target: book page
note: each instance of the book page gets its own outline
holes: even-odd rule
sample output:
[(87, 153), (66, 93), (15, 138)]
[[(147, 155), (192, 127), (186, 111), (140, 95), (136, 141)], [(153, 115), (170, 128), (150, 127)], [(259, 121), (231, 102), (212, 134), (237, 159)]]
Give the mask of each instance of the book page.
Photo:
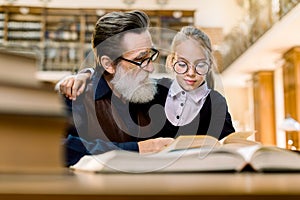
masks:
[(261, 148), (257, 149), (254, 153), (251, 159), (251, 166), (258, 171), (300, 171), (300, 155), (297, 153), (290, 150), (285, 149), (274, 146), (261, 146)]
[(160, 152), (168, 152), (178, 150), (190, 149), (195, 148), (208, 147), (215, 148), (220, 146), (221, 145), (219, 141), (215, 138), (211, 136), (207, 135), (180, 135), (182, 136), (178, 136), (173, 143), (172, 143)]
[(232, 143), (222, 144), (214, 137), (207, 135), (182, 135), (177, 137), (174, 142), (158, 153), (140, 154), (136, 152), (131, 152), (119, 150), (116, 150), (102, 154), (91, 156), (84, 156), (78, 163), (71, 167), (71, 169), (82, 171), (101, 172), (109, 171), (130, 172), (139, 173), (157, 171), (178, 171), (182, 172), (187, 171), (215, 171), (230, 170), (239, 171), (250, 161), (253, 154), (261, 145), (246, 145), (242, 143)]
[(219, 148), (211, 149), (206, 152), (205, 148), (203, 149), (192, 148), (192, 149), (173, 151), (163, 154), (157, 153), (145, 155), (137, 154), (139, 153), (120, 150), (115, 150), (97, 155), (87, 155), (82, 158), (74, 165), (70, 167), (72, 169), (76, 171), (92, 172), (96, 173), (103, 172), (115, 172), (138, 173), (161, 172), (197, 172), (220, 171), (240, 171), (245, 165), (243, 157), (236, 153)]
[(251, 163), (252, 158), (254, 154), (257, 150), (261, 148), (261, 145), (256, 144), (256, 145), (245, 146), (240, 148), (236, 149), (237, 152), (242, 155), (247, 163)]
[[(115, 155), (115, 153), (114, 151), (110, 151), (105, 153), (97, 155), (87, 155), (82, 157), (77, 163), (72, 166), (69, 167), (74, 170), (75, 170), (91, 172), (95, 172), (100, 171), (105, 167), (105, 163), (112, 159)], [(101, 159), (97, 159), (98, 156)]]
[(254, 134), (255, 134), (256, 131), (243, 131), (241, 132), (236, 132), (232, 133), (226, 137), (224, 138), (220, 141), (222, 144), (226, 144), (235, 143), (244, 144), (245, 146), (250, 145), (256, 145), (261, 143), (251, 140), (247, 139)]

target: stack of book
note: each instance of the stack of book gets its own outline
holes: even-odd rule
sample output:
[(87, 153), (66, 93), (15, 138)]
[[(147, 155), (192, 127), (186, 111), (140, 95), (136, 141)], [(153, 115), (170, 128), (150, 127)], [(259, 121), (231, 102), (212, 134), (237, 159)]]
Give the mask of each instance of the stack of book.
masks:
[(1, 62), (0, 69), (0, 94), (1, 92), (0, 104), (0, 172), (34, 173), (39, 172), (60, 172), (63, 168), (63, 155), (61, 147), (61, 140), (65, 127), (65, 120), (63, 104), (59, 96), (54, 90), (52, 85), (43, 83), (36, 79), (35, 74), (38, 69), (37, 55), (28, 53), (11, 51), (5, 50), (0, 50), (0, 58)]

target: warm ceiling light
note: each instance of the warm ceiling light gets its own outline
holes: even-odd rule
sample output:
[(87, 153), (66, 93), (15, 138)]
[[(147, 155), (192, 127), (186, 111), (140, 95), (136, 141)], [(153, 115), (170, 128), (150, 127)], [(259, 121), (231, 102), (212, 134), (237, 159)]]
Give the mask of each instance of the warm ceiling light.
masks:
[(173, 11), (172, 15), (173, 15), (174, 18), (181, 18), (183, 14), (182, 11)]
[(25, 15), (28, 14), (30, 9), (27, 7), (20, 7), (19, 9), (20, 13)]
[(99, 16), (103, 16), (106, 12), (106, 11), (102, 9), (98, 9), (97, 11), (96, 9), (96, 15)]

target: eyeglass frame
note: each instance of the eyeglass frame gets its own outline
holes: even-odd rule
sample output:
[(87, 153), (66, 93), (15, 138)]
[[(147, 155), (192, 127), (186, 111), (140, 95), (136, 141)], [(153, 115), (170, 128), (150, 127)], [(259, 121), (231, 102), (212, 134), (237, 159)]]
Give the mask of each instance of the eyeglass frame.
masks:
[[(203, 75), (201, 76), (205, 75), (210, 71), (211, 67), (208, 62), (203, 60), (204, 61), (200, 61), (198, 64), (197, 62), (197, 66), (199, 63), (203, 63), (207, 65), (208, 67), (207, 72), (202, 74), (201, 74), (197, 72), (195, 64), (191, 64), (185, 61), (181, 60), (180, 61), (176, 61), (173, 65), (173, 70), (178, 74), (183, 74), (187, 73), (190, 68), (190, 66), (193, 66), (195, 70), (195, 72), (199, 75)], [(187, 67), (185, 71), (182, 73), (177, 72), (175, 69), (175, 65), (178, 63), (181, 62), (185, 63)]]
[[(154, 50), (154, 54), (147, 58), (146, 58), (139, 62), (127, 59), (122, 56), (119, 57), (119, 59), (129, 62), (129, 63), (137, 65), (138, 67), (142, 69), (148, 66), (151, 60), (152, 62), (155, 61), (158, 57), (160, 52), (158, 52), (160, 51), (154, 48), (150, 48), (153, 52)], [(148, 60), (147, 64), (143, 67), (141, 66), (143, 62), (147, 61), (145, 60)], [(153, 60), (152, 60), (155, 55), (157, 57)]]

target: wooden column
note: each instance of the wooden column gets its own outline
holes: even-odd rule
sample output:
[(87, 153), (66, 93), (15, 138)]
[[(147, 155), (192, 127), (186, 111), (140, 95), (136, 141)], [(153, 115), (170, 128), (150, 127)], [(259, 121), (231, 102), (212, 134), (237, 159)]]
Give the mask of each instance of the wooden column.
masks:
[(253, 90), (254, 100), (254, 112), (255, 128), (256, 132), (255, 139), (263, 144), (272, 145), (276, 145), (275, 117), (275, 111), (274, 88), (274, 75), (273, 71), (258, 71), (253, 76), (253, 86), (254, 92)]
[[(283, 66), (283, 72), (284, 92), (285, 115), (293, 118), (299, 122), (300, 122), (300, 66), (300, 47), (298, 46), (299, 47), (294, 47), (287, 51), (283, 56), (285, 60), (285, 62)], [(286, 132), (286, 146), (290, 149), (292, 145), (299, 149), (300, 148), (299, 143), (299, 131), (288, 131), (290, 132)], [(293, 142), (293, 144), (288, 144), (288, 140), (294, 141)]]

